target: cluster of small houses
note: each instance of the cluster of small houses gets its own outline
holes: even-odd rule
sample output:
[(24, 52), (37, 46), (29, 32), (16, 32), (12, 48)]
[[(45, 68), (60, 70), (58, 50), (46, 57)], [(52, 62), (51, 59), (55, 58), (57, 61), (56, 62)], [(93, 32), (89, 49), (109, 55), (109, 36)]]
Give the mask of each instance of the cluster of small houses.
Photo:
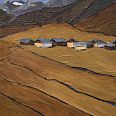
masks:
[(94, 39), (89, 41), (85, 41), (83, 42), (77, 41), (73, 39), (69, 39), (67, 42), (65, 39), (59, 38), (55, 38), (49, 39), (41, 38), (34, 40), (27, 38), (22, 39), (18, 40), (20, 41), (20, 45), (30, 45), (35, 46), (39, 48), (51, 48), (55, 46), (67, 46), (69, 48), (75, 48), (77, 50), (87, 50), (85, 49), (95, 47), (100, 48), (104, 48), (110, 50), (116, 50), (116, 40), (114, 40), (110, 43), (108, 43), (102, 40), (98, 39)]

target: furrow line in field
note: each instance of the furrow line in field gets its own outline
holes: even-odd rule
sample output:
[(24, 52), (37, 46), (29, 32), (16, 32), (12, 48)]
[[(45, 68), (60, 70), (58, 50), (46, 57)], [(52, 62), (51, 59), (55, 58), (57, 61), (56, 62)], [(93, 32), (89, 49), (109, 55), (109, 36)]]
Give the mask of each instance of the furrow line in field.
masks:
[(116, 106), (116, 103), (114, 102), (105, 100), (94, 96), (87, 93), (83, 92), (79, 90), (78, 90), (71, 85), (68, 84), (60, 81), (56, 79), (49, 79), (45, 77), (44, 76), (37, 73), (31, 69), (23, 65), (15, 63), (14, 62), (9, 59), (11, 58), (8, 58), (9, 63), (11, 63), (13, 65), (22, 67), (26, 69), (27, 69), (35, 74), (45, 80), (50, 81), (57, 82), (63, 85), (76, 92), (80, 94), (82, 94), (90, 97), (100, 101), (103, 102), (104, 102), (113, 106)]
[(37, 110), (36, 110), (28, 105), (23, 103), (20, 101), (8, 95), (1, 91), (0, 90), (0, 95), (1, 93), (4, 97), (5, 96), (15, 102), (19, 104), (28, 108), (42, 116), (44, 116), (42, 113)]
[(74, 108), (88, 114), (89, 116), (90, 114), (89, 115), (88, 113), (76, 108), (76, 107), (73, 106), (67, 103), (62, 100), (58, 99), (58, 98), (47, 93), (42, 90), (36, 88), (26, 84), (23, 84), (19, 82), (13, 81), (9, 79), (5, 76), (4, 75), (4, 74), (1, 75), (0, 73), (0, 77), (6, 81), (13, 85), (13, 84), (17, 84), (17, 85), (31, 89), (39, 92), (43, 94), (56, 100), (64, 104)]

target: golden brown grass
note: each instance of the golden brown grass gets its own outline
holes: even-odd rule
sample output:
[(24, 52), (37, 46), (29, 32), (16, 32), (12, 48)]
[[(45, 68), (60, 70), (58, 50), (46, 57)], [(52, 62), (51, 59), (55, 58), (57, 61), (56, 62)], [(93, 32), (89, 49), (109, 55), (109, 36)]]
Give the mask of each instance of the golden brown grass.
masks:
[[(116, 56), (116, 52), (114, 51), (109, 51), (102, 49), (88, 49), (87, 51), (83, 51), (79, 52), (74, 50), (75, 49), (70, 49), (62, 47), (57, 47), (49, 49), (43, 49), (30, 46), (25, 47), (24, 45), (25, 48), (29, 50), (37, 53), (41, 55), (45, 56), (49, 58), (60, 62), (65, 63), (71, 66), (76, 67), (81, 67), (86, 68), (90, 70), (92, 70), (96, 72), (108, 74), (115, 75), (116, 77), (116, 62), (115, 58)], [(108, 42), (109, 42), (114, 39), (116, 39), (116, 38), (112, 36), (108, 36), (101, 34), (97, 34), (93, 33), (82, 32), (67, 24), (50, 24), (42, 27), (41, 28), (39, 27), (34, 28), (27, 31), (26, 31), (5, 37), (4, 40), (15, 43), (18, 43), (19, 45), (19, 39), (23, 38), (24, 37), (28, 37), (34, 39), (38, 38), (39, 37), (50, 38), (57, 37), (61, 37), (67, 39), (71, 38), (75, 38), (77, 40), (81, 40), (79, 41), (85, 40), (89, 40), (95, 38), (102, 39)]]
[(104, 40), (109, 41), (113, 39), (115, 39), (115, 37), (111, 36), (107, 36), (102, 34), (98, 34), (92, 33), (82, 32), (71, 26), (67, 24), (47, 24), (49, 25), (45, 25), (41, 27), (36, 27), (32, 29), (30, 29), (27, 31), (22, 32), (11, 35), (8, 36), (3, 39), (7, 39), (8, 41), (15, 42), (17, 41), (17, 43), (19, 39), (27, 37), (34, 39), (41, 37), (48, 38), (54, 38), (59, 37), (67, 39), (71, 38), (75, 38), (77, 40), (89, 40), (95, 38), (103, 39)]
[[(101, 100), (116, 102), (115, 95), (116, 88), (115, 87), (115, 79), (113, 78), (109, 78), (106, 76), (101, 76), (87, 73), (79, 70), (75, 70), (60, 63), (58, 63), (34, 54), (30, 52), (26, 49), (22, 49), (18, 47), (15, 46), (7, 50), (10, 51), (10, 55), (6, 54), (6, 51), (4, 56), (10, 56), (0, 62), (0, 72), (1, 76), (0, 85), (0, 92), (2, 92), (7, 95), (19, 101), (19, 102), (29, 106), (45, 114), (46, 115), (50, 116), (55, 113), (56, 116), (63, 115), (63, 116), (72, 115), (88, 115), (84, 112), (90, 113), (89, 114), (106, 116), (107, 115), (114, 115), (115, 113), (115, 106)], [(4, 42), (1, 44), (3, 44), (0, 50), (6, 46), (8, 45)], [(71, 86), (66, 86), (66, 85), (70, 85)], [(63, 102), (59, 101), (62, 100)], [(76, 91), (81, 91), (79, 92)], [(98, 99), (95, 98), (100, 98)]]
[(45, 56), (53, 60), (63, 63), (72, 67), (81, 67), (86, 68), (93, 71), (103, 74), (108, 74), (116, 76), (116, 59), (115, 61), (116, 56), (116, 52), (114, 51), (110, 51), (103, 49), (99, 49), (95, 48), (89, 49), (86, 51), (76, 51), (76, 50), (63, 47), (57, 47), (49, 49), (45, 49), (33, 47), (27, 46), (23, 48), (30, 50), (28, 51), (30, 51), (34, 52), (42, 56)]

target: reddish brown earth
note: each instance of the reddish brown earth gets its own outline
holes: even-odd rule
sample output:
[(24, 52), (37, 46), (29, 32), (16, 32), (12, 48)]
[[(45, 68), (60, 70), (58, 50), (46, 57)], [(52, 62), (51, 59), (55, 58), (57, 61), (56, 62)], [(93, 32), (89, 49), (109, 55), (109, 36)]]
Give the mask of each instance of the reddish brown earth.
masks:
[(116, 36), (116, 4), (114, 4), (110, 6), (105, 9), (99, 13), (98, 13), (94, 16), (83, 19), (83, 20), (75, 25), (77, 28), (83, 31), (94, 32), (98, 32), (110, 35), (112, 35)]
[(96, 115), (109, 116), (114, 116), (115, 114), (116, 107), (109, 103), (115, 103), (116, 101), (115, 95), (116, 91), (115, 84), (115, 78), (110, 77), (91, 74), (83, 71), (73, 69), (65, 65), (48, 59), (32, 53), (25, 49), (19, 47), (14, 44), (7, 43), (1, 41), (0, 44), (0, 97), (2, 106), (0, 106), (3, 110), (0, 110), (0, 114), (4, 114), (4, 111), (7, 109), (6, 115), (9, 114), (9, 116), (17, 115), (22, 116), (36, 115), (40, 115), (51, 116), (55, 114), (57, 116), (78, 116), (76, 115), (82, 116), (90, 114)]

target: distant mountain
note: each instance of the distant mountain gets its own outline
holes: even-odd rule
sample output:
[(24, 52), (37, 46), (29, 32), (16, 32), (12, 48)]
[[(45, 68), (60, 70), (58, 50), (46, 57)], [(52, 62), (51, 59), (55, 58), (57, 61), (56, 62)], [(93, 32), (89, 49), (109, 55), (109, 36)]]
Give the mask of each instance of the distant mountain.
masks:
[(105, 9), (95, 15), (84, 19), (75, 25), (77, 28), (83, 31), (94, 32), (98, 32), (102, 33), (116, 36), (116, 4), (112, 4), (114, 5), (109, 6)]
[(9, 25), (26, 25), (33, 24), (44, 25), (48, 23), (68, 23), (72, 25), (74, 25), (78, 23), (84, 19), (89, 17), (93, 16), (109, 6), (115, 3), (116, 3), (116, 0), (69, 0), (51, 0), (45, 4), (41, 2), (33, 3), (28, 4), (20, 6), (21, 7), (15, 8), (18, 10), (14, 10), (12, 13), (16, 15), (6, 24)]
[[(40, 9), (37, 7), (37, 10), (35, 7), (31, 9), (32, 10), (28, 12), (28, 11), (18, 16), (11, 21), (10, 24), (24, 24), (35, 23), (33, 24), (39, 23), (43, 25), (43, 24), (55, 22), (65, 22), (69, 23), (73, 25), (82, 20), (82, 19), (93, 15), (105, 8), (109, 5), (111, 5), (111, 4), (116, 2), (116, 0), (75, 0), (75, 1), (69, 4), (64, 6), (54, 7), (45, 7), (45, 6)], [(59, 1), (57, 0), (56, 0), (57, 2)]]

